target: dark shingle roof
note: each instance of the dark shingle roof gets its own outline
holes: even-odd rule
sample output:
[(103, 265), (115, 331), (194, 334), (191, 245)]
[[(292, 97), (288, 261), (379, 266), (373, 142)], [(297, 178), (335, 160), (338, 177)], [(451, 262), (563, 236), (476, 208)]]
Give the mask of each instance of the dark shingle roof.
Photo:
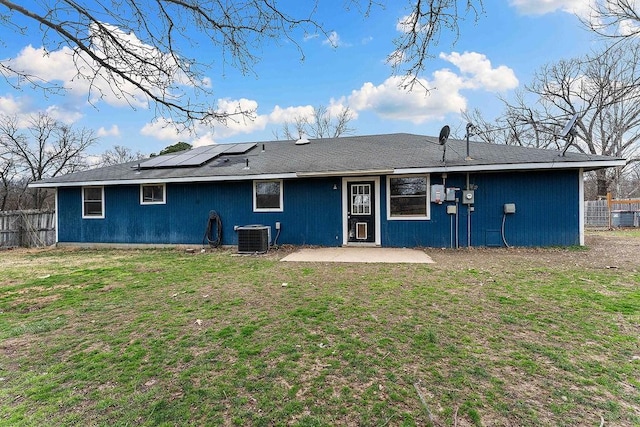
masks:
[[(38, 182), (35, 186), (52, 186), (94, 183), (120, 183), (150, 181), (162, 182), (237, 179), (265, 176), (293, 177), (303, 175), (343, 174), (347, 175), (363, 172), (410, 170), (435, 172), (439, 171), (539, 169), (550, 168), (580, 168), (593, 169), (624, 164), (622, 159), (572, 152), (568, 151), (564, 157), (559, 151), (473, 142), (470, 143), (470, 160), (466, 155), (466, 141), (451, 139), (446, 143), (446, 159), (442, 162), (443, 148), (436, 137), (400, 133), (396, 134), (345, 137), (311, 140), (309, 144), (296, 145), (294, 141), (274, 141), (259, 143), (246, 153), (220, 156), (201, 166), (168, 168), (137, 168), (137, 162), (83, 171)], [(250, 165), (246, 169), (246, 160)]]

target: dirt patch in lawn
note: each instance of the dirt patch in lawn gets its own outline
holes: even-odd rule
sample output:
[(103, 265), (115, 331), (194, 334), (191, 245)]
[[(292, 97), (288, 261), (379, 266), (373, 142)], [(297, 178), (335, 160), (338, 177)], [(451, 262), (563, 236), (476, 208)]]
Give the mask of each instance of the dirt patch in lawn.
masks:
[(439, 267), (455, 269), (479, 268), (486, 269), (503, 267), (505, 263), (536, 267), (565, 268), (585, 267), (591, 269), (619, 269), (637, 271), (640, 266), (640, 240), (632, 237), (624, 237), (600, 232), (588, 234), (585, 239), (585, 247), (555, 248), (464, 248), (459, 250), (441, 249), (428, 249), (427, 251)]

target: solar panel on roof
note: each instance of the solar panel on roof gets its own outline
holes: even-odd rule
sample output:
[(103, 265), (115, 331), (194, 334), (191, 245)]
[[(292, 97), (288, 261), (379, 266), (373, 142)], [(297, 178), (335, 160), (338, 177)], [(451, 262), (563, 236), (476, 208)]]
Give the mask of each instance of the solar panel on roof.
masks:
[(224, 144), (229, 146), (224, 152), (224, 154), (243, 154), (253, 148), (258, 144), (256, 143), (237, 143), (235, 144)]
[(162, 156), (158, 156), (150, 159), (140, 164), (140, 167), (146, 168), (150, 168), (157, 167), (168, 160), (168, 157)]
[(186, 151), (181, 152), (174, 154), (169, 154), (155, 157), (140, 164), (140, 168), (162, 168), (199, 166), (210, 161), (223, 154), (241, 154), (245, 153), (257, 145), (256, 143), (239, 143), (235, 144), (217, 144), (199, 147)]
[(204, 153), (202, 154), (198, 154), (194, 156), (188, 157), (190, 158), (178, 159), (174, 162), (174, 166), (198, 166), (209, 161), (218, 156), (217, 154)]

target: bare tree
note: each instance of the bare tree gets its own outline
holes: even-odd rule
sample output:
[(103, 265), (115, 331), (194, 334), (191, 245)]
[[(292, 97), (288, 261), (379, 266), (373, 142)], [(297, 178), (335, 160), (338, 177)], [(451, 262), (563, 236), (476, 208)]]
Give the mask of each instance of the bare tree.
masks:
[(581, 18), (582, 23), (589, 29), (604, 38), (611, 38), (619, 40), (630, 40), (640, 34), (640, 5), (634, 0), (596, 0), (591, 7), (591, 12), (589, 16)]
[[(590, 154), (623, 157), (631, 164), (638, 161), (638, 143), (640, 139), (640, 104), (638, 100), (640, 93), (640, 44), (626, 46), (616, 45), (582, 58), (566, 60), (544, 66), (535, 74), (532, 83), (526, 86), (526, 94), (518, 98), (516, 102), (507, 103), (505, 113), (497, 119), (495, 129), (509, 129), (509, 137), (495, 138), (496, 142), (514, 143), (539, 147), (565, 149), (567, 142), (558, 136), (563, 127), (574, 114), (578, 116), (575, 128), (576, 133), (573, 146), (578, 151)], [(597, 170), (596, 174), (597, 194), (601, 196), (617, 188), (614, 184), (620, 181), (622, 170)], [(487, 130), (488, 140), (494, 139), (496, 133)], [(476, 114), (475, 120), (483, 124)]]
[(136, 160), (140, 160), (146, 157), (142, 152), (138, 151), (134, 152), (131, 148), (118, 145), (116, 145), (111, 149), (106, 150), (100, 157), (100, 164), (104, 166), (108, 166), (115, 165), (132, 161)]
[[(17, 117), (0, 116), (0, 152), (3, 158), (7, 159), (15, 165), (16, 176), (22, 179), (25, 185), (31, 182), (73, 172), (86, 167), (85, 150), (97, 141), (93, 131), (82, 128), (78, 130), (57, 121), (45, 114), (41, 113), (30, 118), (26, 126), (21, 126)], [(32, 208), (41, 209), (45, 201), (46, 191), (42, 189), (32, 189)]]
[(15, 169), (15, 165), (11, 159), (0, 157), (0, 211), (8, 210), (10, 198), (16, 186), (15, 182), (16, 176)]
[[(108, 91), (131, 102), (140, 98), (148, 100), (155, 105), (157, 115), (167, 114), (178, 122), (189, 124), (193, 121), (222, 122), (234, 117), (252, 115), (251, 111), (222, 112), (213, 104), (195, 102), (196, 96), (190, 97), (186, 88), (195, 91), (198, 99), (210, 99), (211, 91), (203, 70), (212, 65), (188, 56), (187, 52), (195, 45), (215, 46), (222, 50), (223, 61), (237, 67), (244, 73), (250, 72), (257, 59), (256, 52), (264, 40), (285, 39), (301, 49), (293, 34), (297, 29), (314, 31), (321, 29), (310, 17), (315, 6), (308, 7), (307, 15), (296, 17), (288, 13), (273, 0), (248, 0), (241, 2), (187, 2), (175, 0), (100, 0), (79, 3), (74, 0), (46, 0), (26, 5), (8, 0), (0, 0), (0, 5), (6, 9), (0, 16), (0, 24), (12, 31), (25, 32), (33, 28), (17, 28), (11, 14), (21, 15), (34, 23), (33, 29), (43, 31), (43, 45), (47, 51), (64, 47), (70, 48), (78, 78), (88, 82), (92, 91), (101, 97)], [(16, 68), (11, 61), (3, 61), (0, 66), (5, 76), (15, 76), (45, 89), (54, 89), (53, 84)]]
[(398, 25), (402, 35), (394, 40), (395, 50), (387, 57), (387, 62), (392, 65), (395, 74), (404, 74), (403, 84), (407, 89), (420, 82), (417, 78), (425, 68), (427, 61), (432, 58), (431, 48), (439, 43), (442, 33), (454, 33), (454, 45), (460, 34), (459, 21), (470, 14), (476, 22), (484, 12), (483, 0), (418, 0), (410, 3), (408, 14), (404, 18)]
[[(246, 110), (226, 111), (204, 100), (215, 99), (206, 72), (215, 64), (188, 55), (194, 45), (219, 49), (220, 67), (230, 64), (244, 73), (251, 73), (264, 44), (269, 41), (284, 40), (297, 48), (298, 53), (304, 58), (300, 42), (304, 33), (320, 33), (329, 39), (329, 32), (313, 18), (320, 2), (292, 2), (286, 6), (276, 0), (246, 0), (237, 2), (161, 0), (98, 0), (80, 3), (74, 0), (46, 0), (26, 3), (7, 0), (0, 0), (0, 25), (13, 34), (41, 32), (45, 54), (65, 47), (73, 59), (77, 73), (75, 79), (89, 84), (89, 100), (113, 94), (135, 106), (147, 101), (156, 107), (156, 115), (171, 118), (174, 123), (189, 126), (195, 121), (211, 124), (253, 117), (255, 112)], [(404, 73), (407, 86), (415, 83), (431, 54), (430, 49), (445, 31), (459, 33), (458, 21), (471, 12), (477, 20), (483, 9), (482, 0), (404, 0), (408, 2), (406, 18), (398, 25), (403, 34), (395, 40), (396, 49), (388, 58), (396, 73)], [(60, 86), (22, 69), (13, 60), (0, 60), (0, 74), (17, 86), (26, 82), (48, 91), (63, 90)], [(357, 5), (359, 11), (366, 16), (372, 8), (384, 6), (384, 0), (350, 0), (346, 6)], [(27, 23), (25, 27), (18, 26), (18, 21)]]
[[(282, 138), (289, 140), (296, 140), (304, 135), (313, 139), (326, 138), (335, 138), (353, 133), (354, 130), (348, 125), (354, 119), (354, 113), (347, 107), (342, 109), (334, 116), (325, 106), (321, 105), (314, 108), (311, 116), (302, 115), (295, 117), (293, 123), (285, 122), (282, 127)], [(275, 136), (278, 140), (280, 136), (276, 130)]]
[(564, 145), (565, 141), (557, 137), (560, 121), (554, 118), (549, 119), (555, 112), (549, 109), (549, 106), (542, 103), (533, 102), (527, 98), (527, 93), (520, 91), (516, 93), (513, 102), (502, 99), (506, 107), (504, 112), (493, 121), (486, 120), (480, 110), (476, 109), (462, 113), (463, 118), (473, 125), (473, 135), (478, 139), (485, 142), (509, 145), (525, 146), (529, 147), (559, 149)]

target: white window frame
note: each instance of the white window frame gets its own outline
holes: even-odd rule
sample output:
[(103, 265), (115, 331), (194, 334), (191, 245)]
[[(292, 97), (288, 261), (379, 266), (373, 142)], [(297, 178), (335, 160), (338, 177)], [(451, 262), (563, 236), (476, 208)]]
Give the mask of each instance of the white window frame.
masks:
[[(164, 183), (159, 183), (157, 184), (141, 184), (140, 187), (140, 204), (143, 205), (151, 205), (166, 204), (166, 184)], [(150, 186), (157, 187), (161, 187), (162, 189), (162, 200), (160, 201), (144, 201), (144, 195), (143, 197), (144, 187), (152, 187)]]
[[(283, 179), (268, 179), (264, 180), (253, 180), (253, 212), (283, 212)], [(258, 184), (263, 183), (267, 183), (270, 182), (278, 182), (280, 190), (279, 199), (279, 207), (275, 208), (259, 208), (257, 205), (257, 188)]]
[[(386, 191), (387, 213), (387, 220), (392, 221), (430, 220), (430, 174), (408, 174), (406, 175), (388, 175), (386, 182)], [(426, 178), (426, 200), (425, 215), (417, 215), (395, 216), (391, 216), (391, 179), (400, 178)]]
[[(105, 219), (105, 194), (103, 186), (85, 186), (81, 187), (82, 209), (82, 219)], [(85, 207), (85, 189), (101, 189), (101, 215), (90, 215), (86, 214)], [(89, 200), (95, 202), (97, 201), (91, 200)]]

